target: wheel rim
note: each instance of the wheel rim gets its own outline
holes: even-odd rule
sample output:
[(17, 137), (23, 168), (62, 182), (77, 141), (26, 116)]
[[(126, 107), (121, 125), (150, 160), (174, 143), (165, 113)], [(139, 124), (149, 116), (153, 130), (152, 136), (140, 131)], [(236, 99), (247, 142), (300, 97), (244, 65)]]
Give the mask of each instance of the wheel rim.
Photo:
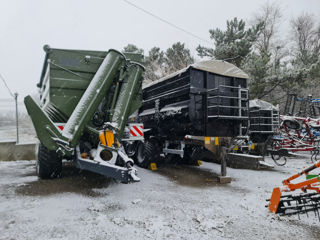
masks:
[(129, 143), (126, 148), (127, 148), (126, 151), (127, 155), (130, 157), (134, 156), (136, 152), (135, 144), (133, 143), (129, 144), (131, 143)]

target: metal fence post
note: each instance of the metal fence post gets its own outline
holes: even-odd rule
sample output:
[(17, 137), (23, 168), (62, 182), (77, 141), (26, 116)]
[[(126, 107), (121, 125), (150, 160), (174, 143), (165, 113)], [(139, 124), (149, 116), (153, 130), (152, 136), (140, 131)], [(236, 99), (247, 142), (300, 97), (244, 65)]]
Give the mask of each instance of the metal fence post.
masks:
[(18, 93), (16, 92), (15, 94), (14, 92), (14, 96), (16, 108), (16, 143), (19, 143), (19, 128), (18, 113)]

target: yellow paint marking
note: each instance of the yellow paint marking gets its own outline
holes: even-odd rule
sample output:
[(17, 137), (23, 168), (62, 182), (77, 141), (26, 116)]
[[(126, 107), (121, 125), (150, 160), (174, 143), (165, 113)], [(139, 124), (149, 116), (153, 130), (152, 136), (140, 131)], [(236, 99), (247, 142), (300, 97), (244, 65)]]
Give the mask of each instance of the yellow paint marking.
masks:
[(159, 170), (157, 168), (157, 164), (155, 163), (150, 163), (150, 169), (153, 171)]
[(215, 145), (217, 145), (218, 147), (219, 143), (219, 137), (215, 137)]

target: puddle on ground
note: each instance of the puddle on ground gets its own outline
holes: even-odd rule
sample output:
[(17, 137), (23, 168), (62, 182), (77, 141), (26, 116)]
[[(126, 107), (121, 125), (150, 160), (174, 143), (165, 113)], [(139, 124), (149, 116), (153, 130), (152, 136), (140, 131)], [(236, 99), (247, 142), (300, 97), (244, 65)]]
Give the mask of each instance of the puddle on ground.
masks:
[[(219, 179), (218, 178), (219, 174), (213, 172), (208, 169), (203, 168), (194, 166), (179, 164), (167, 164), (154, 172), (166, 177), (177, 184), (182, 186), (186, 186), (196, 188), (207, 188), (214, 187), (223, 188), (230, 191), (245, 194), (251, 192), (247, 189), (241, 188), (233, 186), (231, 183), (227, 184), (223, 184), (219, 183)], [(236, 179), (232, 178), (231, 181), (236, 181)]]
[(178, 165), (172, 164), (167, 164), (164, 166), (159, 168), (156, 172), (163, 176), (164, 176), (175, 182), (180, 185), (198, 188), (205, 187), (210, 187), (222, 185), (218, 182), (218, 175), (207, 169), (202, 169), (204, 168), (194, 166), (177, 164)]
[[(29, 182), (17, 187), (16, 192), (18, 194), (30, 196), (43, 196), (62, 193), (73, 193), (82, 194), (87, 196), (96, 197), (102, 195), (99, 193), (92, 190), (98, 188), (103, 188), (108, 187), (112, 180), (101, 175), (85, 171), (79, 172), (79, 170), (73, 167), (69, 166), (63, 168), (63, 174), (62, 178), (44, 180), (40, 179), (33, 182)], [(34, 172), (34, 177), (37, 174)]]

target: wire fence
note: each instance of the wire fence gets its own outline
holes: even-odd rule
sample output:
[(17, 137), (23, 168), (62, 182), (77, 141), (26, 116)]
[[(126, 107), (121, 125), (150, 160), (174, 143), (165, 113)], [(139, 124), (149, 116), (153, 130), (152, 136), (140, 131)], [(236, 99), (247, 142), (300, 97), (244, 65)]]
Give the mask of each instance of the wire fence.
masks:
[(26, 109), (23, 103), (18, 101), (18, 92), (13, 93), (9, 87), (5, 78), (0, 74), (0, 79), (8, 92), (12, 98), (6, 98), (0, 99), (0, 141), (11, 141), (14, 139), (16, 143), (20, 143), (21, 137), (22, 135), (24, 141), (34, 140), (35, 132), (31, 122), (31, 120), (27, 114)]
[(23, 142), (34, 141), (35, 137), (35, 132), (30, 118), (27, 113), (26, 109), (22, 101), (18, 101), (18, 120), (19, 124), (18, 135), (17, 135), (16, 112), (16, 108), (15, 99), (11, 98), (7, 98), (5, 99), (0, 99), (0, 141), (12, 141)]
[[(9, 126), (14, 125), (15, 127), (16, 121), (16, 109), (15, 100), (13, 99), (0, 99), (0, 126)], [(26, 112), (23, 102), (18, 102), (18, 114), (19, 118), (25, 118)]]

